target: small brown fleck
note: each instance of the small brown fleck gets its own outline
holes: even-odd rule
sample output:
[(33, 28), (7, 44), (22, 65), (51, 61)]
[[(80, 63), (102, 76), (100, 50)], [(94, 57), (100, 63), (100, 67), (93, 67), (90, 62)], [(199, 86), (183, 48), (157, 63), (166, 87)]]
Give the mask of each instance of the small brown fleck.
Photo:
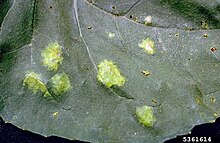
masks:
[(132, 19), (133, 17), (133, 15), (130, 15), (129, 18)]
[(190, 27), (186, 29), (189, 31), (191, 31), (196, 30), (194, 28)]
[(210, 97), (212, 103), (215, 103), (216, 99), (215, 97)]
[(210, 50), (213, 52), (217, 51), (217, 48), (216, 47), (212, 47)]
[(116, 7), (117, 6), (112, 6), (112, 10), (113, 8), (115, 11)]
[(178, 37), (179, 37), (179, 33), (176, 33), (175, 36)]
[(94, 0), (90, 0), (89, 3), (94, 4)]
[(172, 33), (169, 33), (168, 37), (172, 37)]
[(156, 104), (157, 104), (157, 101), (154, 99), (152, 99), (152, 102)]
[(90, 29), (88, 30), (92, 29), (92, 26), (88, 26), (87, 29)]
[(135, 17), (132, 19), (136, 22), (138, 22), (138, 18), (136, 17)]
[(206, 33), (204, 33), (203, 36), (204, 38), (208, 38), (208, 34)]
[(207, 22), (203, 20), (202, 22), (201, 20), (201, 28), (204, 29), (208, 29), (208, 23)]
[(150, 72), (146, 70), (143, 70), (142, 73), (143, 74), (146, 76), (150, 75)]
[(120, 16), (120, 14), (118, 13), (113, 14), (116, 16)]

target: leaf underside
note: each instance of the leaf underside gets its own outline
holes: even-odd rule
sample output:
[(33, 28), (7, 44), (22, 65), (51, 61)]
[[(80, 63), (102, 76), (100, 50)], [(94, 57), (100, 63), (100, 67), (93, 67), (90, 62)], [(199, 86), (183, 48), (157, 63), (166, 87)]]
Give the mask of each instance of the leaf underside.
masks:
[[(0, 1), (0, 10), (5, 10), (0, 15), (1, 30), (0, 37), (0, 115), (4, 120), (24, 129), (46, 136), (54, 135), (67, 138), (93, 142), (144, 142), (161, 142), (180, 134), (188, 133), (194, 125), (213, 121), (220, 115), (220, 105), (220, 52), (219, 48), (220, 20), (219, 0), (208, 2), (204, 0), (152, 0), (144, 1), (138, 0), (124, 1), (104, 0), (100, 1), (70, 0), (64, 2), (60, 0), (45, 1), (41, 0), (8, 0)], [(55, 74), (65, 72), (69, 77), (72, 89), (59, 98), (44, 98), (41, 92), (34, 93), (22, 85), (27, 71), (39, 73), (43, 77), (41, 82), (47, 83)], [(124, 86), (108, 88), (97, 81), (97, 64), (106, 59), (113, 61), (126, 79)], [(63, 59), (62, 64), (57, 71), (49, 71), (42, 63), (41, 53), (47, 45), (56, 42), (62, 46)], [(141, 125), (135, 115), (136, 108), (145, 105), (152, 107), (157, 120), (153, 127), (146, 127)], [(156, 54), (148, 55), (139, 45), (145, 38), (150, 38), (155, 44)], [(152, 15), (152, 26), (144, 26), (144, 17)], [(148, 76), (143, 75), (142, 70), (151, 72)], [(115, 37), (109, 37), (109, 33), (114, 33)], [(206, 27), (200, 23), (208, 23)], [(213, 46), (217, 50), (212, 50)]]

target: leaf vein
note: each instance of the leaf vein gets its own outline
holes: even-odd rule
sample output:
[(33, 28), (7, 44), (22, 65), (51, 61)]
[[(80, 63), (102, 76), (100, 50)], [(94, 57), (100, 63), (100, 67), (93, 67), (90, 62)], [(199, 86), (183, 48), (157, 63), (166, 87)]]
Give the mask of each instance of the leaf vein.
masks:
[(77, 7), (77, 0), (74, 0), (74, 7), (73, 5), (74, 9), (73, 7), (74, 11), (76, 20), (79, 31), (80, 36), (85, 46), (88, 53), (90, 59), (95, 69), (98, 71), (97, 67), (92, 57), (91, 53), (87, 44), (82, 34), (81, 26), (79, 20), (78, 12)]

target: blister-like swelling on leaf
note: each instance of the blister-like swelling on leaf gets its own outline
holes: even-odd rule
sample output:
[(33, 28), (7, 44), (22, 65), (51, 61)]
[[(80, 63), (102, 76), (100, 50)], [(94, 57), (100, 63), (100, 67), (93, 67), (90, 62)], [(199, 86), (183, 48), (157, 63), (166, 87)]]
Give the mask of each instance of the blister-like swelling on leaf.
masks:
[(113, 85), (122, 86), (125, 82), (125, 77), (122, 76), (118, 68), (112, 61), (105, 60), (101, 62), (98, 66), (98, 73), (97, 77), (98, 81), (104, 84), (109, 88)]
[(140, 123), (145, 125), (149, 127), (152, 127), (153, 125), (156, 121), (156, 119), (154, 115), (153, 110), (151, 107), (145, 106), (141, 106), (143, 107), (137, 107), (136, 110), (136, 115)]
[(41, 54), (43, 58), (43, 62), (44, 66), (48, 67), (49, 70), (57, 70), (62, 63), (63, 58), (62, 55), (61, 46), (56, 42), (49, 44), (42, 52)]
[(65, 93), (70, 89), (72, 88), (69, 78), (65, 73), (61, 73), (63, 74), (57, 74), (52, 77), (50, 81), (52, 84), (52, 89), (53, 93), (57, 94), (55, 95), (60, 95)]
[(152, 55), (156, 52), (155, 48), (155, 44), (154, 43), (151, 39), (148, 38), (143, 40), (142, 41), (139, 45), (139, 47), (143, 48), (145, 52), (151, 55)]
[(50, 96), (50, 94), (47, 89), (44, 83), (43, 83), (38, 75), (39, 74), (37, 74), (33, 72), (30, 72), (25, 75), (25, 79), (23, 81), (23, 86), (26, 86), (35, 93), (37, 93), (38, 89), (39, 90), (43, 93), (44, 93), (44, 96)]

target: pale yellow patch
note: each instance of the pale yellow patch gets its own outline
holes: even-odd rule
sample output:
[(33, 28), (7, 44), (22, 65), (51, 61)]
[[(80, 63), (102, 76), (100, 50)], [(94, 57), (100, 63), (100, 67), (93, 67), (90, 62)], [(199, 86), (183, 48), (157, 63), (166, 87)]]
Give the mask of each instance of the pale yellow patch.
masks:
[(151, 55), (152, 55), (156, 52), (155, 48), (155, 44), (154, 43), (151, 39), (148, 38), (143, 40), (142, 41), (139, 45), (139, 47), (143, 48), (145, 52)]
[(37, 73), (33, 72), (29, 72), (25, 75), (25, 79), (23, 81), (23, 86), (26, 86), (35, 93), (37, 93), (37, 91), (42, 91), (40, 92), (44, 93), (44, 96), (51, 96), (47, 89), (45, 84), (41, 81), (40, 77)]
[(152, 16), (148, 16), (144, 19), (145, 25), (150, 26), (152, 23)]
[(42, 52), (41, 54), (43, 58), (43, 62), (44, 66), (48, 67), (49, 70), (54, 70), (56, 71), (62, 63), (63, 58), (62, 55), (61, 46), (56, 42), (49, 44)]
[(115, 33), (109, 32), (108, 35), (109, 38), (114, 38), (115, 37)]

